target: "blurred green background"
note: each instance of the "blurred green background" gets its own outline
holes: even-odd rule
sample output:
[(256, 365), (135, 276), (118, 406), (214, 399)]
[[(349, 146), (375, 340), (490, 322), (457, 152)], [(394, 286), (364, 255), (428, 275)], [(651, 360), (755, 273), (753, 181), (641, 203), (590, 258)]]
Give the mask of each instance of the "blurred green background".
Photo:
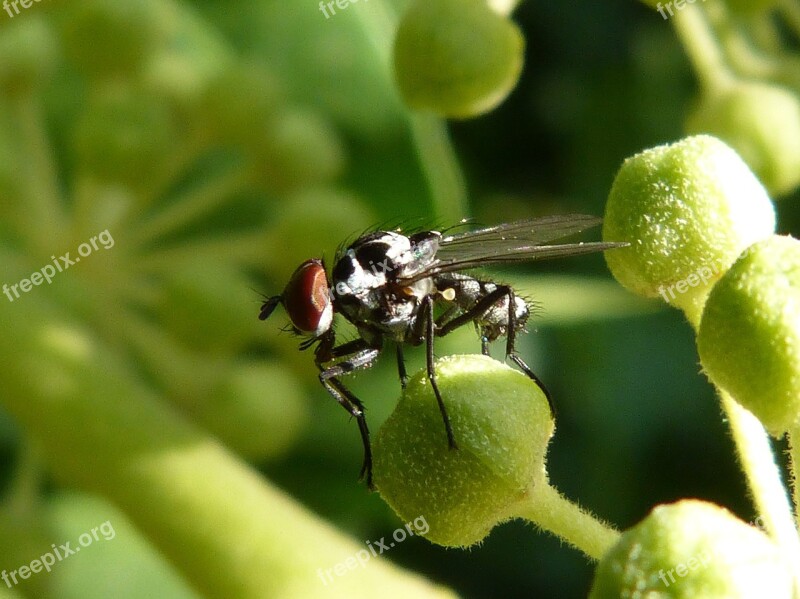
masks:
[[(539, 215), (579, 212), (600, 215), (614, 174), (624, 158), (646, 147), (678, 139), (695, 84), (673, 31), (659, 14), (632, 0), (566, 3), (526, 0), (513, 14), (526, 39), (524, 72), (514, 91), (496, 110), (473, 120), (444, 123), (409, 111), (398, 96), (389, 67), (393, 29), (406, 1), (364, 0), (326, 20), (313, 1), (283, 0), (121, 2), (82, 0), (64, 6), (45, 0), (12, 17), (0, 11), (0, 283), (13, 284), (106, 229), (115, 242), (12, 302), (0, 295), (0, 395), (0, 472), (4, 497), (0, 517), (0, 568), (13, 569), (110, 518), (118, 535), (9, 591), (20, 597), (203, 597), (162, 552), (162, 548), (78, 477), (53, 472), (41, 445), (50, 425), (17, 406), (63, 383), (47, 356), (24, 364), (15, 344), (41, 315), (64, 326), (53, 347), (80, 346), (76, 328), (92, 336), (135, 383), (214, 436), (269, 480), (361, 543), (390, 535), (402, 523), (381, 500), (356, 481), (362, 453), (357, 428), (318, 384), (311, 354), (297, 352), (298, 339), (280, 330), (288, 320), (280, 308), (265, 325), (256, 319), (262, 295), (277, 294), (299, 262), (316, 255), (331, 261), (338, 245), (375, 226), (443, 227), (469, 216), (484, 225)], [(550, 481), (564, 494), (622, 529), (634, 524), (656, 503), (694, 496), (725, 505), (749, 521), (753, 516), (712, 388), (700, 373), (692, 331), (678, 311), (635, 299), (610, 279), (601, 256), (587, 256), (498, 271), (538, 306), (518, 349), (553, 393), (559, 414), (549, 457)], [(518, 521), (496, 528), (481, 546), (466, 550), (443, 549), (416, 537), (397, 545), (386, 558), (455, 590), (461, 597), (583, 597), (589, 588), (593, 566), (578, 552)], [(393, 359), (386, 355), (378, 366), (347, 381), (366, 405), (373, 433), (390, 412), (400, 392)], [(480, 351), (475, 333), (468, 327), (437, 345), (437, 354)], [(791, 197), (779, 204), (779, 232), (791, 232), (800, 217)], [(423, 365), (419, 350), (408, 354), (411, 371)]]

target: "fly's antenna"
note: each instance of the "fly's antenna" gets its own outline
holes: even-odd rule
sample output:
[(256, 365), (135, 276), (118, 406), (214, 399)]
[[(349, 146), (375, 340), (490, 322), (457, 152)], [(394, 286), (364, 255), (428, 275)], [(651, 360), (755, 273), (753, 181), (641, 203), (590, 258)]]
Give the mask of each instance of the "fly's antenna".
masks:
[(277, 306), (278, 304), (282, 303), (282, 296), (278, 295), (266, 299), (262, 305), (259, 315), (259, 320), (266, 320), (270, 316)]

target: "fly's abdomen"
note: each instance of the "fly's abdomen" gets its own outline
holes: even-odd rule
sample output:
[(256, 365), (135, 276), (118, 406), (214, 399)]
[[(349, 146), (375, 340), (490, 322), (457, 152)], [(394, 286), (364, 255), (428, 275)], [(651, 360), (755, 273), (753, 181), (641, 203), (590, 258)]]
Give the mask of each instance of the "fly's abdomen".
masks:
[[(510, 294), (505, 294), (496, 302), (480, 317), (476, 321), (482, 336), (491, 341), (508, 334), (510, 317), (509, 308)], [(513, 295), (514, 308), (515, 332), (524, 330), (529, 314), (529, 307), (523, 298)], [(492, 283), (480, 283), (487, 294), (494, 291), (499, 287)]]
[[(475, 317), (474, 322), (481, 335), (489, 341), (493, 341), (498, 338), (507, 335), (510, 325), (509, 303), (513, 293), (509, 287), (489, 282), (480, 281), (469, 276), (456, 274), (449, 274), (438, 277), (437, 286), (440, 292), (451, 287), (454, 292), (452, 300), (462, 314), (475, 309), (483, 299), (495, 294), (500, 297)], [(513, 294), (515, 331), (523, 331), (529, 316), (530, 311), (527, 302), (522, 298)]]

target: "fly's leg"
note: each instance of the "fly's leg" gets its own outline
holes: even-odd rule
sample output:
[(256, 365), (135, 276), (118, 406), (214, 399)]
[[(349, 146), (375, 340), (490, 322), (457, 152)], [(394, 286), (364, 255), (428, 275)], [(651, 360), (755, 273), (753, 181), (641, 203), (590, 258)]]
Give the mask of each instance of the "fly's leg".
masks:
[(497, 286), (497, 288), (482, 297), (470, 308), (446, 322), (440, 323), (437, 332), (437, 336), (444, 336), (470, 322), (474, 322), (482, 316), (496, 303), (510, 292), (513, 294), (508, 286)]
[(515, 347), (517, 323), (515, 296), (513, 289), (507, 286), (508, 292), (508, 306), (509, 306), (506, 349), (506, 358), (511, 360), (530, 378), (537, 384), (544, 394), (547, 400), (551, 414), (555, 419), (556, 414), (553, 399), (548, 389), (539, 378), (528, 366), (516, 352)]
[[(506, 285), (498, 285), (494, 290), (481, 297), (472, 307), (451, 320), (440, 324), (437, 331), (437, 336), (443, 336), (469, 322), (473, 322), (481, 318), (492, 306), (505, 297), (508, 304), (508, 318), (506, 330), (507, 339), (506, 344), (506, 359), (510, 359), (530, 378), (540, 387), (546, 398), (550, 407), (551, 412), (555, 417), (555, 409), (551, 394), (542, 382), (516, 353), (515, 348), (517, 325), (515, 294), (512, 288)], [(483, 332), (481, 336), (482, 351), (483, 355), (489, 355), (488, 346), (491, 339)]]
[(555, 406), (550, 392), (538, 376), (534, 373), (532, 371), (520, 356), (515, 353), (508, 354), (508, 356), (523, 372), (537, 384), (544, 394), (547, 400), (551, 414), (555, 419), (556, 415)]
[(438, 385), (435, 372), (434, 339), (436, 332), (436, 323), (433, 313), (434, 301), (433, 296), (429, 295), (423, 299), (421, 316), (424, 324), (425, 334), (427, 365), (427, 376), (434, 392), (445, 427), (448, 440), (448, 444), (451, 449), (458, 449), (447, 411), (442, 398)]
[[(363, 404), (352, 392), (348, 390), (338, 377), (348, 374), (358, 369), (371, 367), (380, 352), (379, 348), (371, 347), (364, 341), (360, 339), (346, 343), (338, 347), (333, 347), (333, 334), (324, 337), (316, 353), (316, 360), (320, 373), (319, 378), (321, 383), (331, 396), (349, 413), (355, 418), (358, 424), (364, 450), (364, 460), (360, 471), (359, 478), (366, 478), (367, 485), (370, 490), (374, 489), (372, 481), (372, 454), (368, 428)], [(329, 364), (338, 360), (342, 360), (332, 365)]]
[(402, 346), (399, 342), (396, 345), (396, 353), (398, 373), (400, 380), (402, 389), (405, 389), (407, 384), (408, 378), (407, 370), (406, 370)]

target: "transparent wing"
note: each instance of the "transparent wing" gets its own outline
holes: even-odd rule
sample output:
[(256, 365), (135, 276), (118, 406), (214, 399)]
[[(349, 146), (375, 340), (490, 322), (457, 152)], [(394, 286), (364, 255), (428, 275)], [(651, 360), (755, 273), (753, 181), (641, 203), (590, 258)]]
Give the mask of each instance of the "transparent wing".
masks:
[(523, 220), (443, 237), (440, 242), (435, 261), (423, 272), (414, 275), (415, 280), (441, 273), (475, 268), (490, 265), (513, 263), (591, 253), (625, 246), (627, 243), (603, 242), (590, 242), (544, 245), (548, 242), (566, 237), (598, 225), (603, 221), (599, 218), (586, 215), (565, 215)]
[(449, 253), (455, 254), (460, 251), (465, 251), (476, 246), (486, 249), (496, 245), (501, 248), (508, 248), (510, 243), (516, 242), (523, 246), (539, 245), (577, 233), (600, 224), (603, 219), (587, 215), (562, 215), (522, 220), (467, 232), (443, 237), (440, 243), (440, 251), (444, 257)]

